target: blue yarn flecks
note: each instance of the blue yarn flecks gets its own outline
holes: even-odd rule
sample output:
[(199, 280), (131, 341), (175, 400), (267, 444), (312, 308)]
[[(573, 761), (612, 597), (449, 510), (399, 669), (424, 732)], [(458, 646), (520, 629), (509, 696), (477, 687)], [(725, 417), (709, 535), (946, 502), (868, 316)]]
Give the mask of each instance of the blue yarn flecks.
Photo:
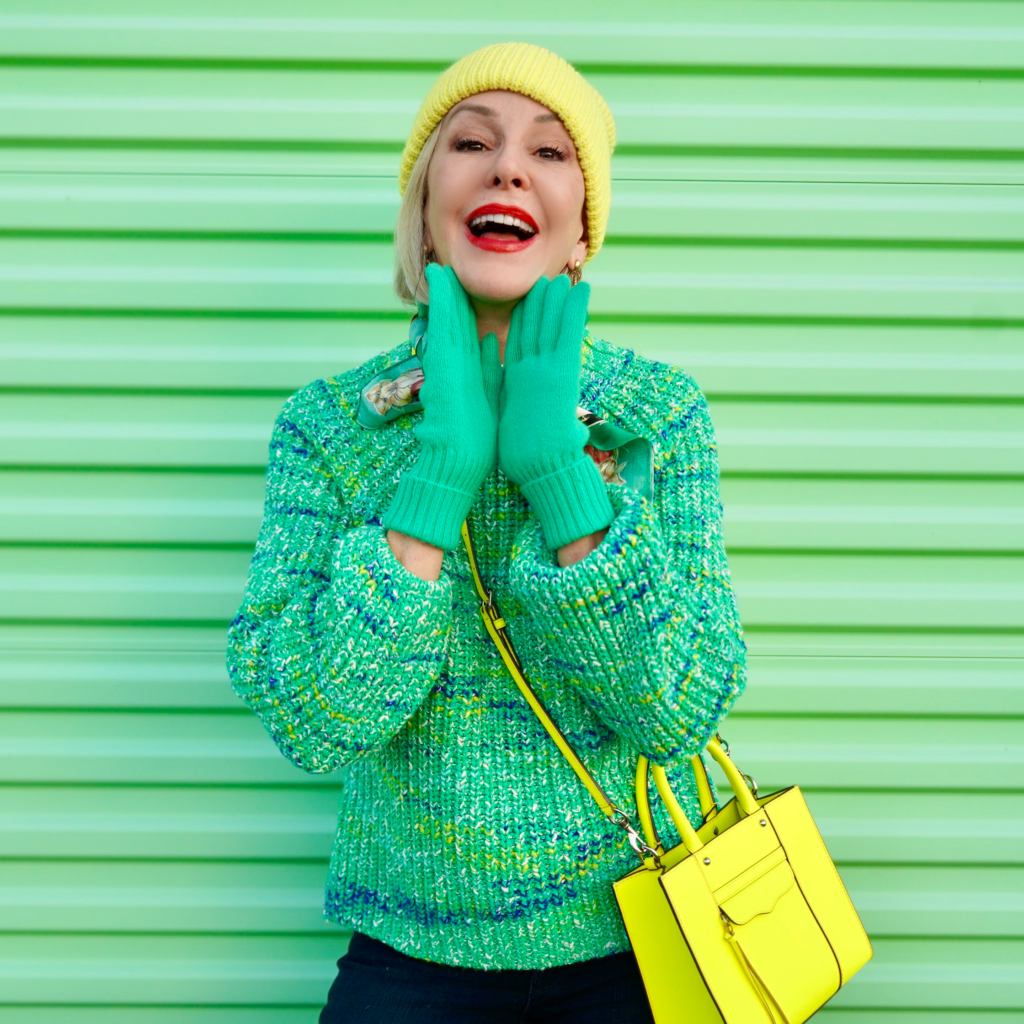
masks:
[[(325, 916), (412, 955), (447, 964), (485, 968), (546, 968), (630, 949), (610, 885), (637, 865), (624, 835), (606, 819), (518, 691), (483, 627), (468, 561), (461, 547), (445, 553), (440, 579), (423, 581), (395, 558), (380, 522), (401, 473), (417, 460), (416, 413), (367, 431), (354, 422), (363, 383), (411, 354), (408, 340), (351, 371), (314, 382), (287, 400), (270, 439), (264, 516), (241, 606), (229, 629), (228, 668), (236, 693), (254, 710), (285, 757), (309, 773), (343, 772), (325, 904)], [(717, 451), (706, 399), (686, 372), (607, 343), (586, 333), (579, 404), (655, 447), (652, 501), (620, 485), (607, 485), (616, 516), (602, 542), (583, 560), (562, 569), (519, 490), (500, 469), (488, 476), (469, 516), (481, 567), (531, 682), (560, 728), (617, 805), (633, 811), (633, 775), (638, 753), (664, 765), (686, 815), (699, 824), (700, 811), (689, 757), (705, 746), (746, 686), (746, 654), (722, 538)], [(663, 804), (654, 800), (655, 825), (665, 841), (679, 842)]]

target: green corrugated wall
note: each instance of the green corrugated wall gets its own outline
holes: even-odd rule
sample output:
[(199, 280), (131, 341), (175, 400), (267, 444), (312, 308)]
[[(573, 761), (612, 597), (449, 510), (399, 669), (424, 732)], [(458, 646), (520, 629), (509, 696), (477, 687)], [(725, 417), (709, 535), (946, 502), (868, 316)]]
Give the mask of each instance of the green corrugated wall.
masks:
[(751, 685), (724, 729), (737, 760), (766, 790), (799, 782), (873, 939), (876, 958), (820, 1014), (836, 1024), (1021, 1024), (1024, 1008), (1024, 2), (860, 2), (468, 3), (193, 0), (1, 0), (0, 38), (0, 1015), (7, 1024), (296, 1024), (314, 1019), (347, 936), (319, 917), (338, 784), (293, 769), (230, 692), (223, 667), (224, 629), (239, 600), (260, 515), (270, 425), (285, 396), (311, 379), (348, 368), (403, 338), (406, 320), (388, 288), (397, 157), (417, 104), (440, 67), (480, 44), (514, 37), (543, 43), (578, 63), (613, 106), (620, 132), (609, 243), (591, 269), (593, 324), (606, 339), (687, 368), (709, 396), (719, 437), (728, 547), (751, 652)]

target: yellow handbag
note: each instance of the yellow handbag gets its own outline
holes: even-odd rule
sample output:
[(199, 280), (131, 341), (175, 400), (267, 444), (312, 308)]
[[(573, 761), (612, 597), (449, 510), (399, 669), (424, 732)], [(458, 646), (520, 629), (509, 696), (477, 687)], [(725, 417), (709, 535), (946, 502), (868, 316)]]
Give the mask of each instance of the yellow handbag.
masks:
[[(642, 836), (626, 812), (615, 806), (580, 760), (527, 681), (493, 597), (481, 581), (467, 524), (463, 524), (462, 537), (480, 600), (484, 625), (526, 700), (603, 811), (626, 832), (642, 863), (612, 886), (639, 967), (656, 1024), (803, 1024), (873, 956), (870, 942), (797, 785), (759, 797), (756, 785), (734, 765), (720, 736), (708, 742), (707, 750), (723, 769), (735, 796), (718, 809), (701, 755), (691, 758), (704, 820), (696, 831), (671, 791), (664, 768), (639, 755), (634, 786)], [(649, 772), (683, 842), (666, 851), (655, 830), (649, 802)]]

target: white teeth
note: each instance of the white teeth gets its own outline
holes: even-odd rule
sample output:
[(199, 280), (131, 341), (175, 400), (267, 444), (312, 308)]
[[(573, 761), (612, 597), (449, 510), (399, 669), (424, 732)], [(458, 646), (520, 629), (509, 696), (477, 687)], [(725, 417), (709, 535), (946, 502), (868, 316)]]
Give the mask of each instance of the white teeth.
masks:
[(472, 219), (470, 222), (470, 227), (477, 227), (489, 222), (502, 225), (515, 227), (531, 235), (536, 233), (534, 228), (519, 218), (508, 214), (499, 214), (498, 213), (480, 216)]

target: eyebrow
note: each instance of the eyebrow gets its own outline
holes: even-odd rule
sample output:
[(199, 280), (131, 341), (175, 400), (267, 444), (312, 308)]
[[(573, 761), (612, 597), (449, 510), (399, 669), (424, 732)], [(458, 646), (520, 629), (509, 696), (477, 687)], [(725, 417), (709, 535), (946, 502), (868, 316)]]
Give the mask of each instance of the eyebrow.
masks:
[[(481, 104), (464, 103), (453, 111), (453, 115), (464, 111), (477, 113), (486, 117), (493, 118), (497, 116), (493, 109)], [(549, 112), (544, 114), (539, 115), (534, 118), (535, 123), (540, 123), (560, 120), (559, 115), (553, 112)]]
[(474, 112), (492, 118), (496, 116), (495, 110), (484, 105), (464, 103), (453, 112), (453, 115), (463, 111), (470, 112)]

